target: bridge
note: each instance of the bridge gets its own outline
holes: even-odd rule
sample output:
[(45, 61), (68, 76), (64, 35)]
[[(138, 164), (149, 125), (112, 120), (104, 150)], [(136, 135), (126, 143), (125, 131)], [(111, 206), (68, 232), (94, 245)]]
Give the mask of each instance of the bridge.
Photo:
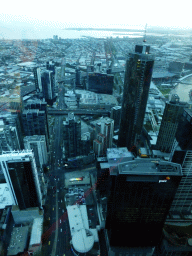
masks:
[(72, 112), (76, 115), (95, 115), (110, 116), (110, 111), (105, 110), (101, 109), (96, 110), (84, 109), (64, 109), (60, 110), (56, 109), (52, 109), (48, 108), (48, 115), (66, 115), (70, 112)]

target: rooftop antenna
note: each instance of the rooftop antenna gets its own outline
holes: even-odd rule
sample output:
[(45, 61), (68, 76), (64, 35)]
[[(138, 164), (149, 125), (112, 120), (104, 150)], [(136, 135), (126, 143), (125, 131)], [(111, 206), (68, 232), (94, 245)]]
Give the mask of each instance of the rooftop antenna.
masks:
[(146, 41), (146, 32), (147, 28), (147, 24), (146, 22), (145, 29), (143, 40), (144, 44)]

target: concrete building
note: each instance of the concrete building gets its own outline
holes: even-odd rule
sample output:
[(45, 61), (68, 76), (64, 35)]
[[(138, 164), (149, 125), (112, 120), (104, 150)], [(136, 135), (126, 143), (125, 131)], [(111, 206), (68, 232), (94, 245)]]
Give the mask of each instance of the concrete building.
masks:
[(20, 150), (21, 148), (21, 147), (18, 134), (17, 128), (14, 126), (6, 125), (4, 121), (5, 120), (0, 119), (0, 153), (2, 153), (2, 151), (16, 150)]
[(42, 88), (41, 75), (41, 69), (39, 67), (35, 67), (33, 70), (34, 77), (35, 81), (36, 90), (39, 92), (42, 92)]
[(10, 191), (9, 192), (9, 188), (7, 184), (8, 183), (1, 183), (0, 186), (0, 209), (4, 209), (7, 206), (9, 206), (13, 204), (13, 203)]
[(36, 164), (37, 168), (42, 168), (44, 164), (45, 165), (46, 165), (48, 160), (47, 150), (45, 136), (43, 135), (34, 135), (32, 136), (26, 136), (24, 139), (24, 146), (26, 150), (32, 150), (34, 154)]
[(71, 234), (72, 250), (79, 255), (82, 255), (89, 252), (93, 249), (95, 241), (97, 243), (99, 242), (98, 233), (97, 229), (93, 229), (89, 227), (88, 217), (87, 213), (87, 209), (86, 205), (81, 205), (77, 204), (72, 206), (67, 206), (67, 208), (69, 223)]
[(34, 221), (34, 219), (38, 218), (42, 218), (44, 213), (43, 214), (43, 210), (41, 210), (37, 207), (33, 207), (22, 210), (19, 209), (18, 205), (12, 205), (11, 213), (13, 217), (14, 222), (17, 226), (18, 225), (25, 223), (30, 224)]
[(101, 118), (95, 121), (93, 121), (90, 123), (93, 128), (95, 129), (94, 133), (94, 137), (95, 139), (93, 143), (93, 147), (94, 151), (97, 156), (102, 156), (106, 155), (107, 149), (112, 147), (113, 138), (114, 128), (114, 120), (108, 117), (101, 117)]
[(21, 210), (32, 207), (42, 207), (42, 195), (39, 182), (37, 170), (35, 160), (32, 151), (14, 151), (12, 152), (6, 152), (2, 155), (0, 155), (0, 160), (1, 168), (3, 171), (9, 190), (11, 194), (13, 204), (18, 205)]
[(0, 152), (4, 151), (17, 150), (23, 149), (23, 145), (22, 130), (19, 116), (15, 113), (1, 113), (0, 116), (0, 132), (1, 136), (0, 143)]
[(31, 235), (28, 249), (29, 252), (34, 253), (40, 252), (42, 247), (42, 243), (41, 239), (43, 231), (43, 219), (42, 217), (40, 218), (35, 218), (32, 225)]

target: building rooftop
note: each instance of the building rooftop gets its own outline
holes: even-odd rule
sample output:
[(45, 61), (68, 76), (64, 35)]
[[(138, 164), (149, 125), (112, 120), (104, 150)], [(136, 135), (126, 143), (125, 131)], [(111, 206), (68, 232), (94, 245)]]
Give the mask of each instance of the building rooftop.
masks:
[(11, 240), (8, 249), (7, 256), (11, 256), (16, 255), (20, 252), (23, 252), (27, 245), (28, 233), (29, 227), (27, 226), (23, 226), (25, 227), (17, 227), (13, 228), (13, 230), (11, 234)]
[(108, 148), (107, 151), (107, 158), (110, 159), (118, 158), (131, 157), (133, 156), (131, 152), (130, 153), (126, 147), (122, 147), (120, 148)]
[(9, 191), (9, 189), (7, 183), (3, 183), (1, 184), (0, 185), (0, 209), (4, 209), (6, 206), (11, 205), (13, 204), (11, 195)]
[(177, 175), (182, 176), (182, 169), (180, 164), (164, 161), (153, 159), (135, 159), (135, 160), (123, 163), (118, 164), (119, 174), (140, 175), (170, 175), (168, 176)]
[(41, 237), (43, 230), (43, 218), (35, 218), (33, 222), (33, 224), (32, 228), (30, 241), (29, 246), (31, 246), (35, 244), (40, 244), (41, 242)]
[[(89, 225), (86, 205), (75, 205), (71, 206), (67, 206), (67, 208), (69, 223), (72, 239), (72, 243), (75, 250), (82, 253), (85, 253), (91, 250), (94, 244), (94, 237), (96, 234), (96, 232), (93, 236), (93, 232), (89, 229)], [(98, 241), (98, 236), (97, 239)]]

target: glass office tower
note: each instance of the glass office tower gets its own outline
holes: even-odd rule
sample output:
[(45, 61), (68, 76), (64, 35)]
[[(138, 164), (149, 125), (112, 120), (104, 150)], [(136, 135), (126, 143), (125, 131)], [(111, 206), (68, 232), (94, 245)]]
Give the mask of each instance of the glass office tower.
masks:
[(163, 226), (170, 208), (172, 202), (180, 182), (182, 176), (182, 172), (180, 164), (163, 161), (159, 161), (154, 159), (135, 159), (135, 160), (123, 163), (118, 165), (118, 171), (111, 171), (109, 179), (110, 184), (108, 194), (106, 226), (110, 246), (120, 248), (132, 248), (153, 247), (157, 245), (161, 238)]

